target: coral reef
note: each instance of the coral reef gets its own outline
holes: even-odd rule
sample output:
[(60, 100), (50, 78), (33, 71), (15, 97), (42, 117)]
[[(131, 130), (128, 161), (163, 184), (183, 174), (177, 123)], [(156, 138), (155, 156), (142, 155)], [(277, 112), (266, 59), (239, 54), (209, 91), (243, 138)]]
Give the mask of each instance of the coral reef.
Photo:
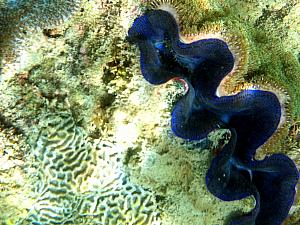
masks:
[[(190, 86), (187, 94), (177, 102), (172, 112), (172, 131), (178, 136), (190, 140), (200, 140), (213, 130), (219, 127), (231, 129), (231, 139), (222, 152), (213, 161), (206, 177), (207, 185), (211, 193), (223, 200), (232, 201), (254, 195), (256, 200), (256, 206), (251, 213), (234, 220), (231, 224), (244, 224), (248, 223), (267, 224), (281, 224), (286, 217), (293, 202), (295, 194), (295, 188), (299, 178), (299, 173), (296, 167), (288, 157), (282, 154), (275, 154), (260, 161), (253, 161), (256, 150), (267, 141), (279, 126), (281, 114), (281, 105), (276, 95), (270, 92), (258, 90), (246, 90), (235, 95), (219, 97), (215, 95), (217, 88), (222, 80), (233, 67), (233, 58), (225, 43), (217, 39), (203, 39), (187, 44), (180, 42), (176, 21), (172, 14), (163, 10), (153, 10), (137, 18), (128, 32), (129, 41), (138, 45), (141, 53), (140, 60), (142, 73), (145, 79), (153, 84), (161, 84), (176, 76), (185, 78)], [(279, 192), (281, 197), (276, 197), (267, 190), (273, 190), (274, 181), (279, 185), (275, 192)], [(273, 202), (278, 205), (275, 210)], [(243, 174), (249, 173), (248, 178)]]
[[(299, 118), (299, 55), (300, 49), (299, 10), (300, 4), (296, 1), (248, 0), (156, 0), (154, 7), (149, 0), (84, 0), (76, 14), (60, 26), (42, 27), (33, 33), (31, 27), (23, 35), (11, 37), (16, 41), (9, 42), (8, 49), (16, 49), (18, 57), (13, 65), (4, 61), (0, 85), (0, 123), (4, 126), (0, 134), (3, 145), (0, 145), (1, 165), (5, 166), (14, 165), (0, 172), (1, 199), (0, 204), (0, 222), (6, 224), (16, 224), (30, 212), (32, 216), (38, 216), (33, 207), (39, 198), (36, 184), (41, 184), (36, 174), (41, 173), (41, 162), (36, 160), (32, 149), (26, 145), (26, 138), (31, 140), (30, 144), (35, 145), (39, 132), (46, 129), (42, 122), (46, 115), (52, 114), (58, 116), (62, 111), (72, 116), (77, 128), (87, 135), (85, 139), (96, 154), (96, 168), (79, 187), (72, 184), (74, 197), (66, 201), (66, 208), (73, 209), (73, 213), (58, 211), (59, 215), (66, 213), (71, 224), (97, 224), (111, 216), (109, 209), (104, 203), (106, 209), (97, 207), (95, 203), (101, 204), (104, 195), (111, 199), (118, 194), (120, 200), (124, 197), (129, 200), (133, 190), (139, 190), (146, 195), (151, 195), (150, 203), (154, 202), (156, 207), (151, 206), (149, 211), (154, 211), (148, 218), (154, 217), (146, 224), (181, 225), (226, 224), (234, 218), (250, 212), (255, 206), (255, 199), (251, 197), (232, 202), (221, 201), (207, 190), (205, 180), (206, 172), (213, 157), (220, 154), (222, 148), (230, 138), (230, 133), (220, 130), (212, 133), (207, 140), (189, 142), (176, 137), (170, 129), (170, 114), (174, 105), (188, 90), (186, 82), (180, 79), (157, 86), (149, 85), (140, 74), (137, 48), (126, 41), (127, 32), (134, 19), (149, 9), (162, 7), (176, 13), (176, 20), (180, 22), (181, 37), (187, 44), (204, 37), (220, 39), (225, 42), (235, 58), (234, 68), (220, 90), (220, 95), (235, 94), (246, 88), (260, 86), (264, 90), (278, 93), (278, 86), (284, 103), (288, 107), (287, 118), (288, 122), (271, 142), (258, 151), (255, 158), (261, 159), (268, 155), (279, 152), (287, 154), (300, 166)], [(289, 225), (298, 225), (300, 216), (300, 199), (298, 195), (284, 224)], [(122, 207), (115, 201), (114, 210), (122, 212)], [(0, 1), (0, 8), (6, 7), (8, 1)], [(129, 185), (132, 189), (126, 195), (124, 188)], [(53, 205), (60, 209), (61, 202), (57, 200)], [(13, 56), (11, 52), (5, 51), (7, 57)], [(69, 14), (70, 10), (66, 9), (64, 16)], [(129, 211), (126, 218), (134, 213)], [(32, 131), (33, 127), (37, 130), (36, 134)], [(50, 207), (46, 200), (44, 206)], [(156, 221), (156, 212), (160, 219)], [(141, 213), (141, 217), (145, 218), (145, 214)], [(118, 214), (113, 214), (115, 220)]]

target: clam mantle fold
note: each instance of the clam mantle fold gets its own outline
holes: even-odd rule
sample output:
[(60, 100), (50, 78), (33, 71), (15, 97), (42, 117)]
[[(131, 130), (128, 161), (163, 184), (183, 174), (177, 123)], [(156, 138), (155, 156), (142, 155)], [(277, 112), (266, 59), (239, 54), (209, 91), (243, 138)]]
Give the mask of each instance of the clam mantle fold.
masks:
[(232, 220), (230, 224), (276, 225), (282, 223), (287, 216), (295, 196), (295, 187), (299, 178), (299, 172), (291, 159), (282, 154), (274, 154), (260, 161), (254, 159), (255, 151), (272, 136), (278, 127), (281, 116), (281, 105), (276, 95), (271, 92), (260, 90), (245, 90), (234, 95), (218, 97), (216, 91), (222, 80), (234, 67), (234, 58), (227, 45), (224, 41), (215, 38), (203, 39), (187, 44), (180, 41), (179, 30), (176, 20), (169, 12), (162, 10), (153, 10), (137, 18), (128, 32), (128, 38), (129, 42), (137, 45), (140, 51), (140, 61), (142, 74), (146, 80), (152, 84), (162, 84), (175, 77), (180, 77), (186, 81), (189, 86), (188, 93), (176, 103), (172, 112), (171, 124), (174, 135), (189, 140), (199, 140), (206, 137), (208, 133), (218, 128), (225, 128), (231, 130), (231, 137), (220, 153), (213, 160), (206, 176), (206, 182), (208, 190), (217, 197), (225, 201), (231, 201), (240, 199), (253, 195), (256, 200), (256, 207), (249, 213)]

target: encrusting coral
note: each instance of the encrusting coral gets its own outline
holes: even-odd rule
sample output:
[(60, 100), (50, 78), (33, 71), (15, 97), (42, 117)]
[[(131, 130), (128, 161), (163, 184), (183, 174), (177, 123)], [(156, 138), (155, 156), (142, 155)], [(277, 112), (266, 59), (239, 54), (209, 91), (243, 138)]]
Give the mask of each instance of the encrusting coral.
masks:
[[(227, 46), (223, 41), (213, 38), (202, 39), (186, 44), (180, 41), (179, 32), (176, 21), (172, 14), (164, 10), (153, 10), (137, 18), (128, 32), (129, 41), (137, 45), (141, 53), (140, 60), (142, 73), (145, 79), (153, 84), (161, 84), (177, 76), (184, 78), (189, 85), (189, 92), (176, 103), (172, 112), (171, 126), (175, 135), (190, 140), (199, 140), (207, 136), (209, 132), (220, 127), (231, 129), (231, 140), (213, 161), (206, 177), (207, 186), (210, 192), (221, 199), (227, 201), (237, 200), (253, 195), (256, 200), (256, 207), (250, 213), (232, 220), (232, 224), (281, 224), (287, 216), (295, 195), (295, 188), (299, 178), (299, 172), (292, 160), (283, 154), (274, 154), (260, 161), (253, 160), (256, 150), (269, 139), (278, 127), (282, 115), (280, 102), (274, 93), (261, 90), (249, 89), (230, 96), (216, 97), (217, 88), (222, 80), (233, 68), (234, 58)], [(275, 192), (281, 194), (277, 198), (269, 190), (273, 189), (273, 182), (279, 184)]]

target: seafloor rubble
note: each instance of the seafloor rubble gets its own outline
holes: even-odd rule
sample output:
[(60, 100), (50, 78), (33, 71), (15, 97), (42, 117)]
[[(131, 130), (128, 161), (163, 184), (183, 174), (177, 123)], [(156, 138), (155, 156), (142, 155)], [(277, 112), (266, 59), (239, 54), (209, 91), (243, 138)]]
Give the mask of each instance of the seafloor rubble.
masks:
[[(205, 175), (214, 153), (226, 136), (226, 131), (220, 130), (211, 134), (208, 140), (191, 144), (174, 136), (170, 129), (170, 114), (173, 103), (186, 91), (180, 82), (172, 82), (159, 86), (151, 86), (141, 76), (137, 49), (126, 42), (127, 31), (135, 17), (151, 6), (148, 1), (118, 0), (83, 1), (76, 14), (62, 25), (27, 33), (15, 47), (18, 56), (13, 63), (5, 64), (1, 74), (0, 115), (0, 221), (4, 224), (29, 224), (33, 222), (68, 224), (145, 224), (199, 225), (226, 224), (234, 214), (250, 211), (255, 201), (251, 198), (233, 202), (224, 202), (217, 199), (206, 190)], [(288, 123), (270, 144), (259, 152), (258, 157), (277, 152), (288, 154), (300, 167), (299, 111), (300, 73), (300, 1), (227, 1), (175, 0), (171, 2), (180, 9), (181, 29), (184, 34), (202, 34), (217, 33), (226, 28), (227, 37), (235, 36), (233, 43), (237, 43), (236, 51), (244, 56), (237, 75), (228, 82), (227, 90), (234, 91), (253, 83), (268, 88), (281, 89), (286, 101)], [(299, 224), (300, 204), (298, 196), (286, 224)]]

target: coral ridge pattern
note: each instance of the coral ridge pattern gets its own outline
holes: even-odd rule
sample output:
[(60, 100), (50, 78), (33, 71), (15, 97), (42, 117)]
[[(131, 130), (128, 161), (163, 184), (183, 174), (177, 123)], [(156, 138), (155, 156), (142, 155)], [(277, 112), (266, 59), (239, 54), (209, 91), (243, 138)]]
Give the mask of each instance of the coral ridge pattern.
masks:
[[(102, 141), (97, 144), (97, 149), (91, 144), (84, 129), (77, 126), (71, 114), (67, 113), (59, 113), (55, 114), (50, 114), (43, 118), (43, 127), (36, 134), (36, 139), (32, 140), (34, 154), (37, 161), (38, 173), (37, 172), (38, 181), (36, 184), (37, 200), (26, 217), (17, 223), (18, 225), (39, 224), (97, 224), (101, 225), (124, 224), (146, 225), (151, 223), (156, 218), (156, 203), (153, 194), (149, 191), (131, 182), (124, 172), (120, 171), (121, 164), (120, 157), (117, 151), (117, 147), (113, 145), (108, 146)], [(93, 172), (100, 173), (99, 183), (95, 187), (91, 187), (89, 178), (92, 176)], [(89, 190), (84, 190), (86, 184), (89, 185)], [(101, 178), (105, 181), (103, 184)], [(102, 174), (106, 172), (106, 176)]]
[(208, 133), (218, 128), (225, 128), (231, 131), (230, 140), (213, 160), (206, 176), (206, 182), (208, 190), (217, 197), (225, 201), (237, 200), (253, 195), (256, 201), (255, 208), (249, 213), (233, 219), (230, 224), (278, 225), (282, 223), (287, 216), (295, 198), (295, 187), (299, 178), (299, 173), (293, 161), (284, 154), (274, 154), (261, 160), (255, 160), (254, 156), (257, 149), (265, 143), (274, 133), (277, 129), (282, 115), (280, 102), (274, 93), (255, 89), (244, 90), (234, 95), (220, 97), (216, 95), (217, 89), (223, 79), (234, 67), (234, 58), (226, 43), (219, 39), (211, 38), (198, 40), (187, 44), (180, 41), (179, 30), (176, 20), (169, 12), (162, 10), (152, 10), (137, 18), (128, 32), (128, 41), (138, 46), (140, 53), (141, 72), (145, 79), (152, 84), (161, 84), (175, 77), (180, 77), (186, 81), (189, 86), (188, 93), (176, 103), (172, 112), (171, 125), (173, 131), (176, 136), (190, 140), (199, 140), (206, 137)]

